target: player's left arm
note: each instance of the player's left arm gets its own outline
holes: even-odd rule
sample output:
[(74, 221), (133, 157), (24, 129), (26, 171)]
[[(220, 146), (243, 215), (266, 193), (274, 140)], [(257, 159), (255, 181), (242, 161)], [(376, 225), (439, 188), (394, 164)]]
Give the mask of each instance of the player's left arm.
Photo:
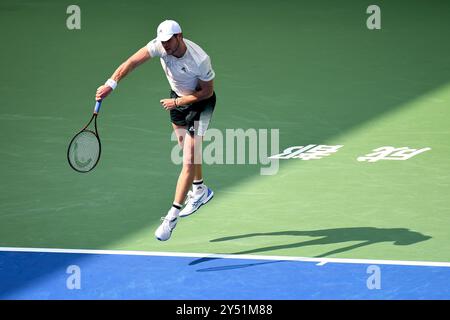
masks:
[(199, 80), (197, 90), (193, 93), (190, 95), (184, 96), (177, 99), (178, 105), (185, 105), (194, 103), (203, 100), (210, 98), (213, 94), (214, 90), (214, 86), (213, 81), (214, 80), (206, 81)]
[(177, 106), (181, 106), (190, 104), (210, 98), (214, 92), (214, 85), (213, 80), (205, 81), (199, 80), (198, 83), (197, 89), (194, 93), (181, 97), (174, 99), (163, 99), (160, 101), (165, 109), (169, 110)]

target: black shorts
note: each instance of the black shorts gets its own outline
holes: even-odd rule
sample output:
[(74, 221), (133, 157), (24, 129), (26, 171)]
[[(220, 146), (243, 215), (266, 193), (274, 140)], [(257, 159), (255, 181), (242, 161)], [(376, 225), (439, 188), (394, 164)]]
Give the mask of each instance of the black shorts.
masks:
[[(191, 136), (195, 133), (200, 136), (204, 135), (210, 123), (215, 106), (216, 102), (216, 96), (214, 92), (210, 98), (188, 105), (184, 106), (180, 106), (170, 110), (170, 114), (171, 122), (176, 125), (186, 127)], [(179, 97), (174, 91), (170, 91), (170, 98), (175, 98)]]

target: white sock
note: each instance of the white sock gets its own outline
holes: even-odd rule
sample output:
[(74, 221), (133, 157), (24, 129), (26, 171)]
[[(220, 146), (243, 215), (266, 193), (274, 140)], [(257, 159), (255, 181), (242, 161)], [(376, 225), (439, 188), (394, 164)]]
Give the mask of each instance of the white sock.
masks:
[(181, 209), (181, 204), (176, 203), (174, 202), (172, 206), (169, 210), (167, 215), (172, 218), (178, 217)]
[(205, 186), (203, 182), (203, 178), (202, 180), (194, 180), (193, 182), (193, 186), (192, 186), (194, 194), (200, 194), (204, 192)]

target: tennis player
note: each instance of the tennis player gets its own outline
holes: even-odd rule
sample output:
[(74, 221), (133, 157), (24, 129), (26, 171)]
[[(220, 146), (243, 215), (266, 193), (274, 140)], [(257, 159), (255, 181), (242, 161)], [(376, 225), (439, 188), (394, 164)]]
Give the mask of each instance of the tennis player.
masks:
[[(178, 218), (190, 215), (198, 210), (202, 205), (207, 203), (214, 195), (213, 191), (204, 184), (201, 161), (201, 147), (202, 139), (209, 125), (216, 102), (213, 81), (215, 74), (209, 57), (202, 48), (193, 42), (183, 37), (182, 30), (179, 24), (172, 20), (165, 20), (157, 27), (157, 36), (144, 47), (139, 50), (119, 66), (105, 84), (97, 88), (96, 99), (101, 100), (108, 96), (116, 87), (118, 82), (134, 69), (151, 58), (159, 58), (171, 88), (170, 97), (160, 100), (161, 106), (170, 113), (171, 123), (183, 152), (183, 166), (177, 182), (174, 200), (166, 216), (162, 218), (162, 222), (155, 232), (156, 238), (161, 241), (165, 241), (169, 239), (177, 223)], [(183, 201), (185, 205), (182, 210)]]

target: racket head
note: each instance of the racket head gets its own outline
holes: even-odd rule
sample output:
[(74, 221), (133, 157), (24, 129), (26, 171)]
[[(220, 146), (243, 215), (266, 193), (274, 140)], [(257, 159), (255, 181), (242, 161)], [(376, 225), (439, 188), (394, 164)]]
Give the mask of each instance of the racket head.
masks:
[(95, 132), (85, 129), (74, 136), (69, 145), (67, 153), (67, 156), (69, 164), (74, 170), (78, 172), (85, 173), (90, 171), (94, 169), (98, 162), (100, 158), (101, 152), (101, 144), (98, 136)]

